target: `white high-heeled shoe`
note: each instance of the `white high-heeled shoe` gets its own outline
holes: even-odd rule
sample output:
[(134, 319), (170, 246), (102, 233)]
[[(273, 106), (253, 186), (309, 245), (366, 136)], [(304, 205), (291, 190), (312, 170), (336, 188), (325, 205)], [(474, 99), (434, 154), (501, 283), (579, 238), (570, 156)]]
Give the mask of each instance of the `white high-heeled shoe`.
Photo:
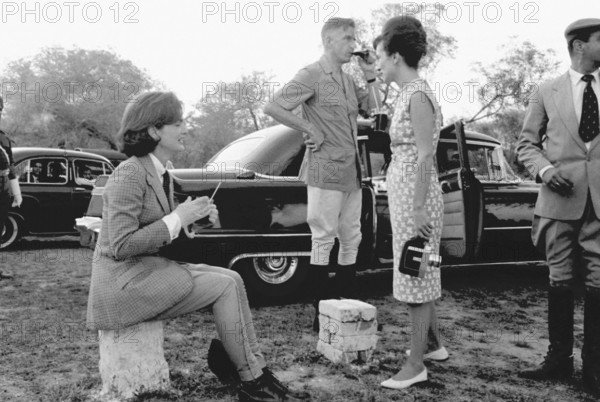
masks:
[(412, 378), (407, 380), (395, 380), (391, 378), (381, 383), (381, 386), (388, 388), (400, 390), (401, 389), (407, 388), (416, 383), (423, 382), (427, 381), (428, 377), (426, 368), (424, 368), (423, 371)]

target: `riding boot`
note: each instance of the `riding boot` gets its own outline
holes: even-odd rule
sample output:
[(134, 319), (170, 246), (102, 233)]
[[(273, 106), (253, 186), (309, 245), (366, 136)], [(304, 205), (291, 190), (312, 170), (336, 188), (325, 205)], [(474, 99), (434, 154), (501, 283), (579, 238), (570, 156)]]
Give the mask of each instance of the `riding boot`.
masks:
[(315, 332), (319, 332), (319, 302), (327, 297), (327, 293), (329, 274), (329, 266), (317, 265), (310, 264), (310, 269), (312, 276), (313, 284), (313, 305), (315, 309), (315, 314), (312, 327)]
[(600, 289), (588, 287), (586, 289), (584, 311), (584, 345), (582, 350), (583, 370), (583, 380), (585, 388), (595, 396), (600, 397)]
[(573, 337), (574, 295), (573, 290), (568, 286), (554, 287), (550, 286), (548, 293), (548, 319), (549, 339), (550, 343), (547, 354), (544, 360), (538, 368), (521, 372), (519, 376), (534, 380), (563, 379), (567, 379), (571, 377), (573, 373)]
[(356, 288), (356, 264), (348, 265), (341, 265), (337, 264), (335, 272), (334, 285), (334, 293), (336, 297), (341, 298), (355, 298)]

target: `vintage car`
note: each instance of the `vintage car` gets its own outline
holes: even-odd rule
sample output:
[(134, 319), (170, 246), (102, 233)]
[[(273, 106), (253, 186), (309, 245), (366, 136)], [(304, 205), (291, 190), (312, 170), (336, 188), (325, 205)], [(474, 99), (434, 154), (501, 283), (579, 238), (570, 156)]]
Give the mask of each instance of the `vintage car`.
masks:
[(72, 150), (32, 147), (15, 147), (12, 152), (23, 198), (22, 204), (19, 208), (11, 207), (1, 239), (1, 249), (13, 245), (21, 236), (28, 235), (42, 236), (69, 235), (79, 234), (74, 228), (75, 219), (84, 214), (90, 201), (95, 179), (100, 176), (109, 174), (115, 169), (109, 160), (100, 155)]
[[(188, 238), (182, 236), (163, 250), (164, 254), (181, 261), (219, 265), (238, 270), (245, 279), (248, 288), (255, 297), (274, 298), (293, 294), (308, 278), (306, 267), (310, 253), (310, 231), (306, 221), (306, 185), (297, 177), (305, 149), (302, 134), (279, 124), (245, 136), (226, 146), (200, 169), (172, 169), (176, 198), (180, 201), (190, 196), (211, 196), (218, 186), (214, 199), (220, 213), (220, 225), (213, 227), (201, 221), (194, 225)], [(458, 122), (443, 129), (437, 152), (439, 178), (444, 192), (445, 210), (442, 250), (444, 265), (520, 262), (541, 260), (531, 244), (530, 233), (533, 210), (539, 187), (536, 183), (523, 181), (513, 173), (503, 154), (501, 144), (490, 136), (464, 130), (463, 124)], [(392, 238), (384, 172), (389, 149), (382, 133), (371, 130), (368, 122), (361, 124), (359, 135), (363, 180), (362, 240), (359, 252), (360, 268), (367, 269), (390, 267), (392, 262)], [(101, 214), (101, 206), (97, 199), (87, 214), (98, 218)]]

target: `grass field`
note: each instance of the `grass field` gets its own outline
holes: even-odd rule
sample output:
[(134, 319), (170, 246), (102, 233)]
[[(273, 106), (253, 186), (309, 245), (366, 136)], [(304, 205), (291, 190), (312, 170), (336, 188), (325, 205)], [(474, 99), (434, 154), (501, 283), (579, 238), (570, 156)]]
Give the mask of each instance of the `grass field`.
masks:
[[(429, 363), (430, 382), (401, 392), (383, 389), (378, 384), (393, 375), (405, 359), (404, 350), (408, 347), (410, 330), (407, 309), (391, 297), (391, 272), (368, 273), (361, 276), (360, 298), (376, 306), (379, 321), (383, 326), (377, 348), (370, 363), (362, 366), (332, 364), (316, 352), (317, 337), (309, 329), (313, 312), (308, 298), (281, 305), (254, 306), (253, 312), (265, 357), (278, 376), (294, 388), (308, 390), (316, 401), (340, 402), (357, 401), (594, 401), (581, 388), (581, 362), (579, 354), (582, 338), (582, 297), (577, 298), (576, 333), (576, 357), (577, 375), (570, 383), (536, 383), (518, 378), (518, 370), (532, 367), (540, 361), (547, 347), (546, 312), (546, 270), (542, 267), (480, 267), (443, 270), (443, 297), (438, 303), (438, 313), (444, 341), (452, 357), (446, 363)], [(78, 247), (76, 239), (65, 238), (59, 241), (24, 240), (18, 249), (0, 252), (0, 265), (15, 272), (14, 279), (0, 281), (0, 401), (70, 401), (86, 401), (99, 387), (97, 334), (85, 329), (85, 314), (91, 266), (92, 251)], [(173, 391), (163, 395), (141, 395), (137, 401), (237, 401), (235, 391), (222, 386), (206, 365), (206, 352), (211, 339), (216, 336), (211, 313), (201, 312), (166, 322), (165, 328), (166, 358), (170, 367)]]

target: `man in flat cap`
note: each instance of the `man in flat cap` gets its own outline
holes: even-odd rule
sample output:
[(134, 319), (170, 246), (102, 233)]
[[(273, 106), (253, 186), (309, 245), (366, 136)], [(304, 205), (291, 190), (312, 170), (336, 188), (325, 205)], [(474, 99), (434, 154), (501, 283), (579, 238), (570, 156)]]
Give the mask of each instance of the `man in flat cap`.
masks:
[(545, 253), (549, 269), (548, 313), (549, 347), (545, 360), (537, 369), (523, 372), (521, 376), (535, 380), (571, 378), (573, 373), (573, 345), (574, 285), (583, 280), (585, 287), (583, 365), (583, 382), (590, 392), (600, 395), (600, 137), (599, 109), (600, 85), (600, 19), (589, 18), (572, 22), (565, 31), (571, 63), (569, 71), (559, 77), (544, 83), (530, 101), (517, 147), (519, 158), (537, 180), (542, 182), (536, 205), (532, 231), (533, 242)]

